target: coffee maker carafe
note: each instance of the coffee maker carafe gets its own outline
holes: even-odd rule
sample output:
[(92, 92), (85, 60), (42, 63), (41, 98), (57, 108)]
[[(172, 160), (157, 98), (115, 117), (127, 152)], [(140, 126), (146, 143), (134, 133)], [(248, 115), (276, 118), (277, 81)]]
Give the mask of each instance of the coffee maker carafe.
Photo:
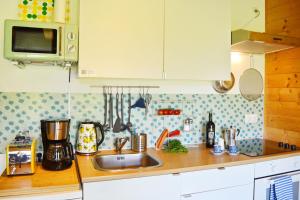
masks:
[(223, 136), (225, 143), (225, 147), (228, 148), (230, 146), (235, 146), (236, 144), (236, 139), (238, 136), (240, 132), (240, 129), (237, 129), (231, 126), (229, 127), (231, 128), (224, 129), (223, 132), (224, 136)]
[(41, 120), (41, 129), (43, 145), (43, 157), (42, 164), (43, 168), (50, 170), (62, 170), (68, 168), (72, 165), (73, 155), (73, 149), (72, 145), (69, 140), (69, 136), (70, 120), (66, 119), (67, 120)]

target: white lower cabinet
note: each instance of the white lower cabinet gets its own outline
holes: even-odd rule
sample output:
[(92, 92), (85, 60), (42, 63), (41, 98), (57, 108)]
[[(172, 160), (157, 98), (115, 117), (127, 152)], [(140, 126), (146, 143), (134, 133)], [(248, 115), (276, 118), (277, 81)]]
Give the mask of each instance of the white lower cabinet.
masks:
[(154, 176), (149, 177), (137, 178), (117, 180), (97, 182), (83, 183), (83, 192), (84, 200), (121, 200), (119, 199), (128, 200), (180, 200), (180, 181), (179, 176), (173, 175), (172, 174), (168, 175)]
[(183, 195), (181, 196), (181, 200), (216, 200), (220, 199), (225, 200), (253, 200), (253, 184), (249, 184), (247, 185), (237, 186), (229, 188), (215, 190), (206, 192), (190, 194)]
[(182, 173), (147, 177), (107, 181), (84, 183), (83, 186), (83, 194), (84, 200), (121, 200), (119, 199), (128, 200), (181, 200), (185, 199), (192, 200), (213, 200), (217, 199), (228, 200), (253, 200), (254, 169), (254, 165), (239, 165), (241, 166), (225, 167), (215, 169), (187, 172)]
[(215, 169), (204, 170), (191, 172), (181, 173), (182, 190), (182, 194), (189, 194), (202, 192), (215, 190), (219, 189), (228, 188), (241, 185), (253, 184), (254, 180), (254, 166), (250, 164), (251, 165), (243, 165), (228, 167), (223, 167)]
[(205, 170), (192, 172), (182, 173), (181, 176), (182, 187), (181, 192), (182, 190), (181, 200), (215, 200), (219, 199), (226, 200), (253, 200), (254, 173), (254, 166), (251, 164), (247, 165), (243, 165), (230, 167), (223, 167), (215, 169)]

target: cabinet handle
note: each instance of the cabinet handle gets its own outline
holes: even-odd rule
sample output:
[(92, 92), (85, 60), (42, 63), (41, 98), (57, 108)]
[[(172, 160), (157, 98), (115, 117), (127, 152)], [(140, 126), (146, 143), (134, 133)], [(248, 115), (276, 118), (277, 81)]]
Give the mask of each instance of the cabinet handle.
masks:
[(179, 173), (172, 173), (173, 176), (179, 176), (181, 174)]
[(220, 167), (216, 169), (220, 170), (225, 170), (227, 168), (223, 167)]
[(191, 198), (193, 196), (190, 194), (186, 194), (182, 196), (185, 198)]

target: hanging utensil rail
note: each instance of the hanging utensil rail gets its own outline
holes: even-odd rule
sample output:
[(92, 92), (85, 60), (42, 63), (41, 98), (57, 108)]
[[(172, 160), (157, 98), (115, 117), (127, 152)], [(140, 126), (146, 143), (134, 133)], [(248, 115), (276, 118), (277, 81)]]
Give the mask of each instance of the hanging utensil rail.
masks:
[(151, 89), (150, 88), (156, 89), (155, 88), (157, 89), (161, 87), (159, 86), (124, 86), (108, 85), (93, 85), (89, 87), (94, 88), (115, 88), (119, 89), (120, 87), (120, 89), (124, 88), (122, 89), (127, 88), (135, 88), (139, 89), (140, 88), (149, 89), (147, 88)]

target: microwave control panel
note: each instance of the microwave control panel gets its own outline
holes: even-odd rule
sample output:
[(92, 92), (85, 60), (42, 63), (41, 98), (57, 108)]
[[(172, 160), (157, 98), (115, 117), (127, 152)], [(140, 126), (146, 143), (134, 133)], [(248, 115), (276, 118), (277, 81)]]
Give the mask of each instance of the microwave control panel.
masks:
[(66, 24), (65, 27), (65, 41), (64, 39), (65, 45), (65, 61), (68, 62), (77, 62), (78, 60), (78, 26), (76, 25), (70, 24)]

